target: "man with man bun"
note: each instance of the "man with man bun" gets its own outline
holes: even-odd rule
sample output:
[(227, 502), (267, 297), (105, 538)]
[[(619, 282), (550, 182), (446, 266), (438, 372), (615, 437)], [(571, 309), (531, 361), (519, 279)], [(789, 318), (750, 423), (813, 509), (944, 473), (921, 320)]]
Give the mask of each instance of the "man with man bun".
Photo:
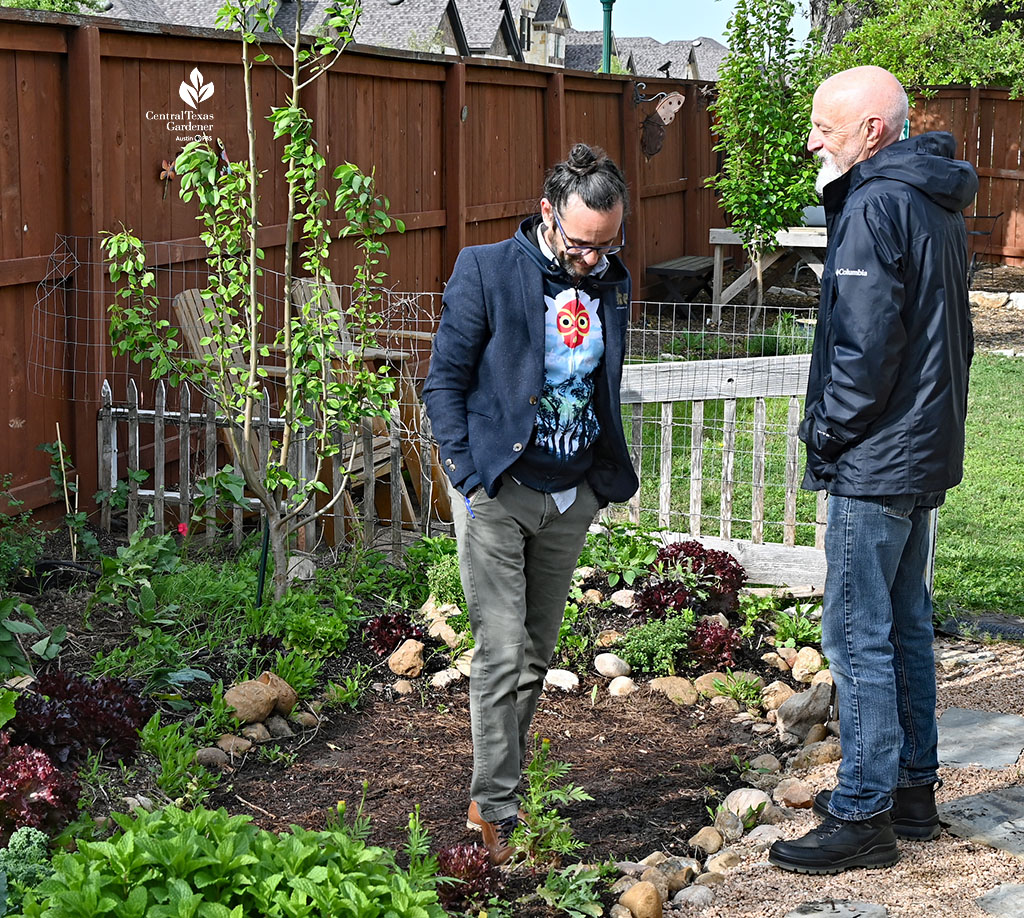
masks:
[(962, 478), (968, 379), (973, 346), (967, 287), (967, 246), (962, 210), (973, 201), (979, 184), (972, 166), (953, 158), (957, 145), (949, 133), (929, 133), (900, 141), (909, 105), (905, 91), (893, 75), (880, 67), (858, 67), (829, 77), (815, 92), (807, 148), (822, 161), (818, 184), (826, 209), (828, 244), (801, 436), (808, 454), (803, 488), (828, 491), (823, 646), (837, 688), (842, 755), (836, 789), (818, 794), (813, 808), (825, 821), (803, 837), (771, 846), (769, 861), (785, 870), (832, 875), (853, 867), (888, 867), (900, 857), (896, 838), (931, 840), (941, 832), (935, 802), (938, 763), (932, 608), (927, 576), (931, 513)]
[(452, 492), (461, 577), (476, 647), (470, 683), (470, 706), (474, 756), (468, 824), (480, 828), (492, 861), (501, 865), (513, 855), (509, 840), (520, 819), (516, 789), (528, 754), (530, 727), (560, 628), (571, 578), (589, 526), (601, 506), (628, 499), (638, 487), (622, 428), (619, 393), (631, 292), (630, 275), (616, 254), (623, 246), (628, 193), (622, 171), (599, 149), (576, 143), (568, 158), (547, 173), (538, 215), (524, 221), (512, 238), (496, 244), (468, 247), (460, 253), (443, 296), (443, 308), (424, 391), (426, 407)]

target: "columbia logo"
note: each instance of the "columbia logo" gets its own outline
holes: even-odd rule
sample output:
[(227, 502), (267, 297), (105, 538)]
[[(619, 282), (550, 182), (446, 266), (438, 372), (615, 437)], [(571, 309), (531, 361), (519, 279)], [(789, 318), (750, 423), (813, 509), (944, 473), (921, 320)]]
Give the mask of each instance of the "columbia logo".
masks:
[(199, 69), (195, 67), (189, 76), (189, 81), (183, 81), (179, 88), (179, 96), (189, 108), (196, 109), (199, 103), (211, 97), (214, 93), (214, 83), (205, 81)]
[(849, 276), (868, 277), (868, 272), (863, 269), (855, 269), (839, 268), (836, 272), (836, 276)]

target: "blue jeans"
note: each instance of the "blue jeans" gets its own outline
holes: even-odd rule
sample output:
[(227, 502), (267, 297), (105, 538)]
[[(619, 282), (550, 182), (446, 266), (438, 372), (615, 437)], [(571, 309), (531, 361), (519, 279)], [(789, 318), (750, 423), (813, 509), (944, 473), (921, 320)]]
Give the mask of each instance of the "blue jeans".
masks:
[(931, 597), (926, 578), (930, 536), (929, 517), (932, 509), (942, 503), (944, 492), (926, 494), (860, 498), (829, 495), (825, 546), (827, 565), (823, 613), (823, 645), (837, 689), (842, 753), (837, 788), (830, 797), (829, 812), (843, 820), (864, 820), (891, 808), (893, 789), (933, 783), (938, 779), (936, 698)]

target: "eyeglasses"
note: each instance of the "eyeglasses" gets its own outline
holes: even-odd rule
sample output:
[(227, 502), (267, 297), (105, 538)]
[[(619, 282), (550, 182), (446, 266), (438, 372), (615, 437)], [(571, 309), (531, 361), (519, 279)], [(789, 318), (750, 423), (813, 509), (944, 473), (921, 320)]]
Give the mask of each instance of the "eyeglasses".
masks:
[(584, 256), (592, 252), (596, 253), (600, 256), (614, 254), (620, 251), (625, 245), (625, 226), (621, 227), (621, 239), (619, 244), (615, 245), (595, 246), (578, 244), (567, 236), (561, 224), (556, 210), (552, 207), (552, 212), (556, 225), (564, 243), (566, 253), (571, 256)]

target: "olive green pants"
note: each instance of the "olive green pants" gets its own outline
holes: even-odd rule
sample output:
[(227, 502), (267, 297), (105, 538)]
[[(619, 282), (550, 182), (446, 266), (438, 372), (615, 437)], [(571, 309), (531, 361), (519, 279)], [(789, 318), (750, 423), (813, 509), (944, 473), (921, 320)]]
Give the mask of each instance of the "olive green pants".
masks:
[(560, 514), (551, 496), (517, 483), (506, 473), (497, 496), (491, 500), (481, 488), (473, 494), (471, 517), (461, 494), (451, 491), (461, 574), (476, 649), (471, 668), (470, 703), (474, 764), (470, 792), (485, 820), (495, 822), (515, 814), (520, 806), (515, 793), (527, 753), (530, 727), (563, 617), (568, 589), (589, 526), (598, 511), (598, 501), (588, 483), (580, 484), (573, 504)]

